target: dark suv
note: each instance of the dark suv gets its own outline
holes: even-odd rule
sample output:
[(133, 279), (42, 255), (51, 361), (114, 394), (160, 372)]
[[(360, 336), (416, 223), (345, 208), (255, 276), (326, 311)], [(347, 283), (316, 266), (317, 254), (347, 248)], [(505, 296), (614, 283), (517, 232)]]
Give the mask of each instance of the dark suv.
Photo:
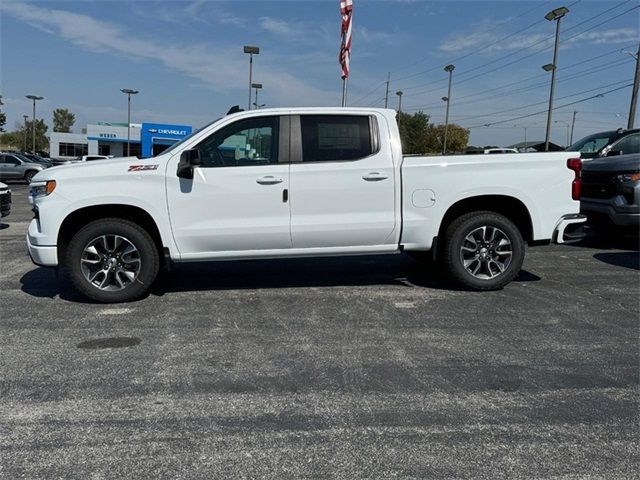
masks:
[(621, 129), (611, 131), (605, 131), (590, 135), (580, 140), (567, 148), (567, 151), (580, 151), (582, 159), (588, 159), (621, 155), (640, 153), (640, 129), (631, 129), (627, 130)]
[(583, 164), (582, 171), (581, 212), (586, 214), (590, 225), (599, 230), (606, 231), (612, 224), (621, 227), (632, 227), (637, 234), (637, 229), (640, 224), (640, 153), (625, 155), (621, 155), (610, 158), (604, 158), (594, 159)]

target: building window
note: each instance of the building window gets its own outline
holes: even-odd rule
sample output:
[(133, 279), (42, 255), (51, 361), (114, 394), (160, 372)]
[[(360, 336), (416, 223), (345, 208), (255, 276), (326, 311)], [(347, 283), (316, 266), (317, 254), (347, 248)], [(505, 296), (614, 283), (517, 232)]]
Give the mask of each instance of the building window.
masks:
[(111, 146), (108, 144), (99, 144), (98, 149), (98, 154), (101, 155), (107, 156), (110, 155)]
[(59, 156), (72, 157), (77, 157), (88, 154), (88, 144), (63, 143), (59, 143)]

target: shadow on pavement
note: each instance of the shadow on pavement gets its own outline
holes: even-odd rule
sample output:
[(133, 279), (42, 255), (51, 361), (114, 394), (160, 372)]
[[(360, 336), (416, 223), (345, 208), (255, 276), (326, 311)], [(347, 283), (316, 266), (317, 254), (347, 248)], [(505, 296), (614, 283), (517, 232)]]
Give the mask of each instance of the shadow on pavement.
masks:
[[(432, 265), (424, 265), (404, 255), (340, 257), (327, 258), (230, 261), (192, 263), (176, 265), (171, 273), (161, 272), (151, 291), (151, 295), (160, 296), (172, 292), (244, 289), (388, 285), (426, 288), (442, 290), (464, 291), (450, 281)], [(59, 297), (64, 300), (85, 303), (94, 303), (78, 293), (67, 279), (58, 278), (54, 269), (36, 268), (21, 277), (22, 291), (32, 296), (46, 298)], [(513, 282), (526, 282), (539, 281), (540, 277), (522, 269)]]
[(32, 296), (42, 298), (54, 298), (57, 296), (64, 300), (80, 303), (95, 303), (78, 293), (69, 281), (57, 275), (55, 269), (49, 268), (36, 267), (22, 276), (20, 280), (21, 285), (21, 290), (25, 293)]
[(631, 269), (640, 270), (640, 252), (617, 252), (615, 253), (597, 253), (593, 255), (595, 259), (611, 265), (628, 268)]
[(11, 227), (10, 226), (9, 224), (0, 222), (0, 230), (3, 230)]
[(579, 242), (571, 245), (579, 247), (603, 249), (604, 250), (612, 249), (625, 250), (640, 250), (640, 237), (638, 233), (632, 230), (625, 230), (612, 228), (609, 232), (605, 233), (593, 230), (589, 231), (586, 238)]

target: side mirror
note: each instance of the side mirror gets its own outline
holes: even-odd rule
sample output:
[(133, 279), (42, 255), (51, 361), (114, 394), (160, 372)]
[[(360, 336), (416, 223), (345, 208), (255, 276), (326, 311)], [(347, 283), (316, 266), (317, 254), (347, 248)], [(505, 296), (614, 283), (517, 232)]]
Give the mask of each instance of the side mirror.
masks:
[(200, 166), (201, 162), (200, 153), (198, 149), (190, 149), (182, 152), (180, 158), (177, 169), (177, 176), (180, 178), (193, 179), (193, 167)]
[(622, 154), (622, 151), (620, 150), (611, 150), (607, 152), (606, 157), (618, 156)]

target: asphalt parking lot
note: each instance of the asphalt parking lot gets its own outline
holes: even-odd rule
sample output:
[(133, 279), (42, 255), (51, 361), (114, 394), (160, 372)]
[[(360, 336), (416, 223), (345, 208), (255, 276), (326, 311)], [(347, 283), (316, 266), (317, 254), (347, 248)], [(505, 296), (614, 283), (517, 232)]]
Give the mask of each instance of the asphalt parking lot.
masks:
[(297, 478), (302, 477), (363, 478), (636, 478), (639, 467), (639, 257), (637, 237), (608, 241), (592, 238), (576, 246), (549, 246), (530, 249), (519, 278), (501, 291), (482, 293), (458, 291), (404, 255), (339, 259), (229, 262), (183, 266), (160, 279), (149, 298), (120, 306), (88, 303), (51, 271), (33, 266), (25, 250), (24, 237), (30, 216), (25, 185), (13, 185), (13, 211), (0, 228), (0, 478)]

